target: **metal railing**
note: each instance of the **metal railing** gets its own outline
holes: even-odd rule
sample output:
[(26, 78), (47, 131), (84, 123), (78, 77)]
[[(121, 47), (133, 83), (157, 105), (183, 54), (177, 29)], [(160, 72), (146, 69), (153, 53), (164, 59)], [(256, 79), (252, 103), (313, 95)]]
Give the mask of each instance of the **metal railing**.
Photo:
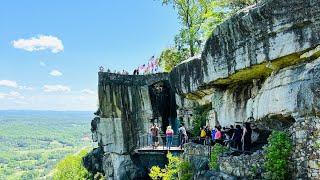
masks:
[[(154, 145), (157, 145), (154, 147), (161, 148), (164, 150), (166, 149), (167, 144), (167, 140), (165, 135), (163, 134), (161, 134), (157, 136), (156, 137), (157, 142), (152, 141), (154, 140), (151, 134), (144, 134), (140, 136), (139, 135), (138, 144), (139, 145), (137, 145), (139, 149), (146, 148), (153, 148)], [(181, 139), (180, 135), (173, 135), (172, 139), (172, 143), (170, 147), (179, 147), (181, 143)]]

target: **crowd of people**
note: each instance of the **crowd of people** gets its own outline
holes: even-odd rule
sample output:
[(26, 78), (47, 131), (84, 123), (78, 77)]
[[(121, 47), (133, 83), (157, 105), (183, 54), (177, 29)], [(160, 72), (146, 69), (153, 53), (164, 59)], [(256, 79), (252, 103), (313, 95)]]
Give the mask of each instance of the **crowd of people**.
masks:
[(228, 128), (219, 126), (215, 126), (215, 127), (211, 129), (209, 125), (201, 127), (200, 130), (200, 135), (199, 142), (200, 144), (209, 145), (213, 145), (216, 143), (234, 148), (240, 151), (250, 151), (251, 147), (251, 137), (252, 133), (251, 124), (249, 123), (244, 123), (243, 127), (236, 125), (235, 129), (233, 125), (232, 125)]
[[(148, 63), (137, 67), (133, 72), (133, 75), (139, 75), (152, 74), (160, 72), (160, 68), (159, 59), (155, 58), (155, 56), (152, 56), (148, 61)], [(109, 69), (108, 68), (106, 72), (111, 73), (126, 75), (129, 75), (129, 72), (125, 70), (119, 71), (115, 71), (117, 70), (112, 71)], [(100, 66), (99, 69), (100, 72), (104, 72), (104, 67), (102, 66)]]
[(148, 61), (148, 63), (146, 64), (144, 64), (140, 66), (135, 69), (134, 68), (133, 75), (145, 74), (149, 74), (158, 73), (160, 69), (159, 66), (159, 59), (155, 58), (155, 56), (152, 56)]
[[(216, 126), (212, 128), (208, 125), (200, 128), (200, 137), (192, 140), (197, 143), (205, 145), (213, 145), (217, 143), (226, 146), (233, 148), (239, 151), (249, 152), (251, 148), (251, 141), (252, 129), (250, 123), (244, 123), (242, 127), (239, 125), (234, 126), (226, 127)], [(150, 132), (152, 144), (153, 149), (156, 149), (159, 145), (159, 139), (160, 129), (157, 124), (153, 123), (150, 128)], [(179, 147), (182, 149), (183, 144), (188, 143), (189, 139), (186, 128), (185, 128), (184, 124), (181, 124), (178, 130), (179, 143)], [(173, 142), (174, 132), (171, 126), (167, 126), (165, 133), (165, 144), (166, 149), (170, 150)]]

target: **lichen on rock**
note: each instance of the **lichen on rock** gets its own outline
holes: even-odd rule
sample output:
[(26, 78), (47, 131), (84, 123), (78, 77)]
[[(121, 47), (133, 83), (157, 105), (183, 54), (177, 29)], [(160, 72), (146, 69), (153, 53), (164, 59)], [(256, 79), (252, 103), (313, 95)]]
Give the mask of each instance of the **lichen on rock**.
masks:
[[(106, 177), (116, 179), (128, 179), (141, 178), (146, 175), (145, 171), (151, 164), (142, 167), (141, 156), (134, 151), (139, 147), (140, 138), (147, 133), (151, 123), (157, 121), (161, 126), (162, 132), (168, 124), (176, 128), (178, 122), (177, 117), (190, 128), (194, 104), (210, 106), (208, 122), (212, 127), (218, 123), (223, 126), (244, 122), (249, 120), (261, 128), (269, 130), (285, 130), (291, 132), (293, 141), (295, 145), (295, 153), (292, 160), (294, 165), (292, 168), (295, 173), (292, 178), (304, 178), (319, 179), (319, 149), (320, 79), (320, 0), (292, 0), (288, 1), (278, 0), (266, 0), (253, 7), (238, 13), (217, 27), (207, 41), (200, 57), (195, 57), (183, 62), (175, 67), (170, 73), (161, 73), (149, 75), (123, 75), (99, 72), (99, 118), (94, 121), (92, 125), (94, 136), (105, 154), (101, 160)], [(245, 176), (252, 176), (251, 170), (245, 168), (238, 171), (233, 162), (238, 161), (248, 164), (253, 162), (246, 161), (246, 157), (230, 157), (221, 159), (221, 166), (224, 172), (220, 174), (214, 172), (198, 170), (195, 177), (204, 178), (214, 174), (220, 177)], [(202, 167), (202, 160), (191, 160), (198, 163), (197, 167)], [(147, 158), (153, 159), (153, 155), (148, 153)], [(262, 154), (256, 154), (258, 158)]]

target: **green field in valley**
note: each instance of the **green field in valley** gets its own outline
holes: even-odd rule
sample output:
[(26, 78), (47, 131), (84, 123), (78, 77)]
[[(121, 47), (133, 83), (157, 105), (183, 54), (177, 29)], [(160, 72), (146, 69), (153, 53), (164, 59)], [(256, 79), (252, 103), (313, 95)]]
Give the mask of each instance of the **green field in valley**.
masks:
[(91, 148), (93, 145), (91, 140), (90, 121), (93, 116), (92, 112), (66, 112), (44, 111), (0, 111), (0, 180), (21, 179), (51, 179), (53, 169), (57, 162), (69, 154), (72, 154), (86, 147)]

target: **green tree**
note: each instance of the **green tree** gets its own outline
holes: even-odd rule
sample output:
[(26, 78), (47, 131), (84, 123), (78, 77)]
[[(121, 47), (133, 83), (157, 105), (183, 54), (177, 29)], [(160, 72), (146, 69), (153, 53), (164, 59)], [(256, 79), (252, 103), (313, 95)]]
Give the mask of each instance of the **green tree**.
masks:
[(185, 49), (185, 51), (180, 51), (175, 48), (175, 47), (172, 47), (168, 48), (163, 51), (162, 52), (159, 58), (159, 61), (161, 66), (165, 72), (170, 72), (174, 66), (175, 66), (179, 63), (184, 59), (188, 57), (188, 53)]
[[(212, 31), (213, 29), (212, 27), (210, 30), (209, 26), (214, 26), (223, 21), (224, 15), (228, 14), (227, 9), (223, 8), (227, 3), (223, 0), (219, 1), (211, 0), (162, 0), (163, 4), (167, 5), (171, 5), (177, 11), (178, 17), (182, 26), (179, 33), (175, 38), (175, 43), (178, 50), (184, 49), (188, 46), (189, 56), (194, 56), (200, 49), (201, 43), (201, 39), (204, 30), (208, 30)], [(202, 27), (206, 24), (206, 28)]]
[(269, 138), (268, 139), (268, 144), (265, 149), (266, 152), (265, 157), (265, 163), (264, 165), (266, 173), (268, 177), (268, 179), (272, 179), (281, 180), (288, 179), (288, 167), (289, 159), (291, 155), (293, 146), (289, 136), (284, 132), (278, 131), (273, 131)]
[(254, 3), (257, 0), (161, 0), (164, 5), (170, 5), (177, 11), (178, 19), (180, 20), (181, 28), (179, 32), (174, 39), (175, 48), (168, 48), (162, 51), (160, 58), (162, 68), (166, 71), (171, 71), (173, 67), (182, 61), (188, 58), (193, 56), (197, 53), (201, 51), (201, 47), (216, 27), (218, 25), (239, 9)]
[(174, 156), (169, 152), (167, 155), (168, 160), (168, 164), (166, 165), (164, 169), (162, 169), (158, 166), (153, 166), (150, 171), (149, 176), (154, 180), (164, 180), (181, 179), (186, 180), (191, 178), (192, 176), (193, 171), (190, 164), (189, 163), (184, 161), (180, 158), (176, 156)]
[(217, 143), (218, 144), (215, 144), (211, 153), (211, 156), (209, 164), (210, 168), (214, 170), (219, 170), (219, 166), (218, 159), (219, 155), (227, 151), (228, 149), (225, 147)]
[(87, 153), (87, 151), (86, 150), (82, 150), (81, 152), (75, 155), (70, 155), (65, 158), (58, 163), (55, 168), (54, 171), (53, 179), (56, 180), (67, 180), (71, 179), (76, 180), (88, 179), (90, 177), (90, 173), (83, 167), (82, 163), (82, 159)]

